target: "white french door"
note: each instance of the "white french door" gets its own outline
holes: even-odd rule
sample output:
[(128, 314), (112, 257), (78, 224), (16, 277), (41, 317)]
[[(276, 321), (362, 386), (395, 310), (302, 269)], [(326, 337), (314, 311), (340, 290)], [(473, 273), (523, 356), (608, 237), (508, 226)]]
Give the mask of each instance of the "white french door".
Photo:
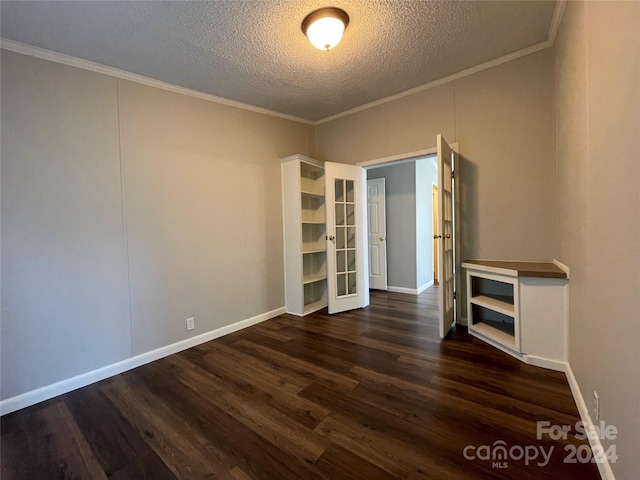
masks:
[(368, 265), (366, 260), (367, 244), (367, 230), (364, 210), (367, 200), (365, 170), (358, 166), (329, 162), (325, 162), (325, 199), (327, 234), (327, 262), (328, 312), (331, 314), (367, 306), (369, 302)]
[(438, 206), (438, 232), (439, 236), (438, 243), (439, 284), (439, 329), (440, 337), (444, 338), (449, 332), (454, 321), (454, 255), (453, 208), (453, 182), (452, 176), (453, 150), (439, 133), (437, 139), (437, 150), (439, 185)]
[(369, 287), (373, 289), (387, 290), (387, 260), (386, 237), (386, 209), (385, 178), (367, 179), (367, 215), (369, 265)]

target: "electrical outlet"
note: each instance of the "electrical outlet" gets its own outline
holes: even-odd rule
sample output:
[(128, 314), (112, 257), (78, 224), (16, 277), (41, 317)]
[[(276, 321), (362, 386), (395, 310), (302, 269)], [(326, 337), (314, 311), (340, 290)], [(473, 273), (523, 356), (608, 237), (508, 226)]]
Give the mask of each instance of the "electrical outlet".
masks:
[(189, 332), (189, 330), (193, 330), (195, 327), (195, 318), (193, 317), (191, 317), (186, 320), (186, 328)]
[(598, 423), (600, 419), (599, 418), (600, 411), (599, 410), (599, 397), (596, 391), (594, 389), (593, 394), (593, 421), (594, 423)]

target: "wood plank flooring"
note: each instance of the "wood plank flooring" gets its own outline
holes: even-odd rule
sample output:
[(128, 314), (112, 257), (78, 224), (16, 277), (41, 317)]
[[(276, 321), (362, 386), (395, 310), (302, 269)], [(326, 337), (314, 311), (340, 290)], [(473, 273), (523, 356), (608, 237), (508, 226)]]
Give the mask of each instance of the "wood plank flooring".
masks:
[[(564, 375), (522, 363), (468, 335), (465, 328), (457, 328), (447, 340), (439, 341), (437, 323), (437, 291), (435, 287), (417, 296), (372, 291), (370, 308), (332, 316), (322, 312), (302, 318), (285, 315), (3, 417), (1, 421), (1, 479), (271, 479), (598, 479), (595, 464), (565, 464), (566, 446), (583, 444), (571, 436), (565, 440), (536, 439), (536, 421), (548, 421), (553, 425), (573, 425), (580, 420)], [(462, 451), (468, 446), (538, 448), (539, 457), (525, 465), (525, 458), (506, 458), (506, 468), (493, 468), (492, 460), (466, 460)], [(554, 449), (546, 466), (539, 448)]]

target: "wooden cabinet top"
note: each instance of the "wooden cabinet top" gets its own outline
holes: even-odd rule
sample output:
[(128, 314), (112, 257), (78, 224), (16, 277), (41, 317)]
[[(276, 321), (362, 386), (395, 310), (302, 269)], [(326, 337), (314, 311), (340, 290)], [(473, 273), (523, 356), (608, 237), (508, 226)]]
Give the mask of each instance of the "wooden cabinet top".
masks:
[(474, 269), (520, 277), (558, 278), (563, 279), (567, 279), (568, 277), (566, 272), (553, 263), (549, 262), (521, 262), (505, 261), (483, 260), (466, 260), (461, 263), (464, 268)]

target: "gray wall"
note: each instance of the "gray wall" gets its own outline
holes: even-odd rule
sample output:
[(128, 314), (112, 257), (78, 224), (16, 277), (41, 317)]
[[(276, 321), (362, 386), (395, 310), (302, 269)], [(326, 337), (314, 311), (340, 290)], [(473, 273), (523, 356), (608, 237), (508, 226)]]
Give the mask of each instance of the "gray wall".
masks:
[(387, 167), (374, 168), (367, 171), (367, 179), (385, 178), (387, 233), (387, 278), (389, 287), (416, 289), (416, 221), (415, 162), (411, 161)]
[[(2, 50), (1, 174), (2, 190), (2, 270), (1, 391), (4, 399), (284, 306), (280, 163), (279, 157), (295, 153), (312, 154), (313, 128), (307, 125), (241, 110)], [(196, 330), (187, 333), (184, 319), (196, 316)]]
[(570, 292), (569, 360), (587, 405), (591, 409), (594, 389), (600, 396), (600, 419), (619, 428), (618, 439), (602, 441), (605, 446), (616, 445), (619, 460), (611, 465), (616, 478), (625, 479), (640, 478), (640, 288), (640, 42), (640, 2), (567, 2), (555, 48), (557, 113), (557, 208), (558, 224), (557, 247), (558, 258), (571, 267)]
[(385, 178), (386, 198), (388, 286), (395, 287), (417, 289), (433, 281), (433, 242), (432, 184), (437, 181), (437, 169), (430, 158), (425, 158), (382, 167), (371, 168), (367, 169), (367, 179)]

